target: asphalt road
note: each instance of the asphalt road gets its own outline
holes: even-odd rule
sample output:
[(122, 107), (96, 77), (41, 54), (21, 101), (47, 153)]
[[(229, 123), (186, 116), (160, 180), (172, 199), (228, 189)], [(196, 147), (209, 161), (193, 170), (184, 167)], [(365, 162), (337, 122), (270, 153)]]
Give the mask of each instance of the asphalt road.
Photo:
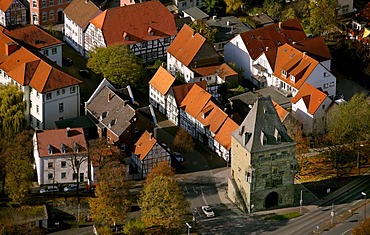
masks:
[[(328, 201), (313, 211), (300, 217), (291, 220), (277, 229), (265, 234), (311, 234), (315, 233), (328, 224), (331, 223), (331, 212), (334, 212), (333, 222), (336, 226), (328, 231), (323, 231), (327, 234), (340, 234), (357, 225), (356, 221), (361, 220), (361, 202), (363, 205), (363, 200), (364, 196), (360, 192), (370, 193), (370, 177), (366, 177), (358, 184), (354, 187), (349, 189), (334, 199)], [(337, 218), (345, 213), (348, 213), (349, 209), (356, 213), (343, 223)]]

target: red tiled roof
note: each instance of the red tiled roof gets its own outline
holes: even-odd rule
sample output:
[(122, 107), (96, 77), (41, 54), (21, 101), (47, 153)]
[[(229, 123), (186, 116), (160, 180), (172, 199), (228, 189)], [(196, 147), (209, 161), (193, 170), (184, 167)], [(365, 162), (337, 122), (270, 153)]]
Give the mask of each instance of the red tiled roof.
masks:
[(145, 131), (141, 136), (134, 146), (134, 153), (142, 162), (148, 154), (152, 149), (157, 142), (157, 140), (147, 131)]
[(206, 41), (206, 39), (201, 35), (195, 32), (192, 28), (185, 24), (180, 31), (174, 40), (168, 48), (167, 51), (169, 53), (186, 66), (190, 66), (189, 65), (192, 61), (198, 52)]
[[(69, 154), (74, 151), (74, 143), (76, 143), (79, 147), (78, 153), (87, 153), (87, 144), (85, 138), (84, 132), (82, 128), (70, 128), (70, 134), (68, 138), (67, 133), (67, 129), (63, 129), (45, 130), (36, 132), (37, 140), (37, 145), (40, 158), (41, 157), (60, 156)], [(53, 155), (49, 155), (48, 149), (48, 145), (52, 147), (53, 151)], [(65, 146), (66, 150), (66, 154), (63, 154), (62, 151), (61, 144)]]
[(64, 10), (64, 14), (68, 16), (71, 20), (84, 30), (87, 26), (90, 20), (92, 19), (98, 15), (102, 12), (99, 8), (99, 7), (95, 5), (94, 1), (90, 0), (74, 0), (70, 2), (70, 3)]
[(294, 41), (300, 41), (306, 38), (306, 34), (305, 34), (301, 25), (298, 19), (293, 19), (277, 23), (253, 30), (245, 32), (240, 35), (252, 59), (254, 60), (264, 51), (274, 49), (286, 43), (291, 43)]
[(62, 42), (53, 36), (49, 34), (39, 27), (35, 25), (30, 25), (23, 27), (12, 30), (4, 33), (6, 33), (10, 36), (16, 39), (26, 43), (31, 46), (39, 49), (50, 46), (58, 44), (61, 44)]
[(220, 129), (217, 133), (214, 138), (217, 142), (228, 150), (230, 150), (231, 146), (231, 133), (236, 130), (239, 126), (230, 118), (228, 117), (223, 124)]
[(222, 111), (213, 101), (209, 100), (200, 113), (196, 117), (197, 120), (205, 126), (207, 126), (212, 133), (217, 133), (217, 132), (224, 122), (228, 116), (227, 115), (227, 114)]
[(283, 122), (288, 115), (290, 113), (286, 110), (273, 100), (272, 101), (272, 102), (278, 115), (281, 122)]
[(193, 68), (191, 69), (199, 75), (202, 76), (209, 76), (218, 73), (218, 76), (224, 80), (225, 80), (225, 77), (230, 76), (237, 75), (237, 72), (236, 72), (229, 66), (225, 63), (224, 63), (220, 65), (202, 66), (204, 67)]
[(180, 108), (183, 108), (185, 112), (196, 118), (198, 115), (211, 98), (211, 95), (206, 91), (197, 85), (195, 84), (190, 90), (183, 100), (180, 105)]
[[(154, 40), (161, 38), (165, 38), (177, 35), (177, 29), (174, 17), (168, 9), (159, 1), (149, 1), (142, 3), (113, 8), (109, 8), (90, 21), (90, 23), (101, 29), (107, 46), (118, 44), (133, 44), (138, 42)], [(124, 40), (127, 35), (130, 40)]]
[[(278, 48), (277, 58), (273, 74), (280, 79), (291, 86), (299, 90), (300, 88), (305, 82), (308, 77), (314, 69), (320, 62), (317, 61), (288, 44), (284, 44), (284, 45)], [(287, 76), (283, 76), (282, 73), (283, 70), (287, 72)], [(291, 80), (291, 75), (295, 77), (295, 81)]]
[(9, 8), (13, 2), (15, 0), (1, 0), (0, 3), (0, 10), (4, 12), (5, 13)]
[(327, 46), (323, 37), (319, 36), (317, 36), (317, 37), (305, 39), (305, 40), (297, 42), (293, 42), (291, 45), (302, 52), (307, 52), (307, 54), (320, 62), (332, 59), (331, 54)]
[(25, 48), (18, 45), (16, 50), (9, 55), (6, 55), (5, 50), (5, 44), (15, 42), (3, 33), (0, 33), (0, 68), (5, 71), (8, 75), (20, 84), (25, 86), (29, 85), (41, 93), (47, 92), (70, 86), (81, 84), (83, 82), (76, 78), (52, 66)]
[(151, 80), (150, 80), (149, 84), (157, 90), (163, 95), (164, 95), (168, 92), (172, 85), (175, 80), (175, 78), (165, 69), (161, 66), (160, 66), (155, 74)]
[(194, 83), (190, 83), (176, 86), (172, 87), (174, 95), (175, 101), (176, 99), (177, 106), (180, 106), (181, 103), (185, 97), (194, 85), (195, 84), (196, 84), (204, 90), (206, 90), (207, 86), (207, 82), (204, 80), (199, 82)]
[(304, 102), (307, 108), (309, 114), (314, 115), (314, 114), (324, 101), (328, 95), (323, 92), (307, 83), (305, 83), (298, 92), (291, 100), (291, 103), (296, 103), (300, 100), (303, 99)]
[(358, 15), (368, 20), (370, 20), (370, 2), (368, 2), (364, 8), (360, 11)]

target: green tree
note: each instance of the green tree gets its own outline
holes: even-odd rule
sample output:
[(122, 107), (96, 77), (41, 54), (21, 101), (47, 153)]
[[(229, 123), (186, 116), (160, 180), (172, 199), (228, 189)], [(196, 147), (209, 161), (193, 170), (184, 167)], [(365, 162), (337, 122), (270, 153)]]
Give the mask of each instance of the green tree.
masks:
[(24, 117), (25, 104), (23, 100), (23, 93), (17, 86), (9, 84), (11, 85), (0, 85), (0, 127), (1, 131), (0, 135), (3, 137), (11, 137), (24, 130), (25, 124), (25, 115)]
[(322, 35), (327, 34), (336, 27), (337, 18), (336, 15), (336, 10), (338, 7), (338, 1), (336, 0), (319, 0), (315, 1), (311, 1), (309, 5), (310, 12), (309, 23), (309, 31), (314, 35)]
[(281, 13), (283, 8), (281, 3), (279, 2), (281, 1), (270, 0), (266, 0), (265, 2), (264, 0), (263, 8), (264, 10), (267, 14), (268, 15), (273, 18), (277, 18), (279, 17)]
[(6, 159), (5, 164), (5, 178), (8, 191), (9, 195), (13, 202), (18, 203), (23, 203), (24, 199), (27, 194), (32, 182), (33, 173), (32, 164), (32, 152), (33, 148), (32, 143), (32, 133), (25, 131), (15, 136), (13, 141), (9, 143), (3, 155)]
[(219, 8), (219, 6), (218, 6), (220, 1), (218, 0), (204, 0), (201, 5), (202, 9), (207, 13), (211, 15), (217, 14), (216, 13), (217, 8)]
[(195, 146), (193, 139), (189, 133), (187, 131), (180, 127), (177, 132), (175, 137), (173, 141), (173, 145), (175, 150), (182, 153), (187, 152), (192, 152), (194, 149), (194, 144)]
[(242, 11), (243, 1), (241, 0), (224, 0), (224, 1), (226, 5), (226, 13), (230, 14), (234, 14), (239, 12)]
[(97, 224), (99, 226), (113, 226), (117, 224), (122, 223), (126, 215), (130, 208), (131, 204), (129, 198), (130, 194), (129, 190), (130, 184), (125, 178), (126, 169), (124, 166), (111, 162), (112, 163), (105, 164), (99, 172), (98, 183), (95, 190), (95, 198), (89, 199), (90, 211), (91, 216)]
[(214, 28), (210, 27), (207, 25), (205, 20), (197, 19), (189, 24), (190, 27), (207, 39), (208, 41), (213, 43), (215, 41), (215, 37), (217, 32), (217, 28)]
[(105, 48), (101, 47), (95, 48), (95, 50), (89, 52), (88, 57), (87, 67), (96, 73), (101, 74), (119, 88), (129, 85), (139, 84), (143, 74), (145, 74), (145, 71), (142, 65), (142, 61), (125, 45), (117, 45), (113, 46), (109, 46)]
[(187, 212), (190, 204), (185, 199), (181, 189), (173, 178), (164, 176), (157, 176), (151, 180), (149, 184), (145, 184), (143, 191), (141, 193), (138, 203), (141, 209), (142, 217), (142, 221), (146, 223), (146, 227), (161, 226), (162, 232), (168, 234), (184, 226), (184, 216)]
[(131, 235), (140, 235), (144, 234), (145, 228), (146, 228), (145, 223), (138, 219), (130, 219), (125, 225), (123, 230), (124, 234)]

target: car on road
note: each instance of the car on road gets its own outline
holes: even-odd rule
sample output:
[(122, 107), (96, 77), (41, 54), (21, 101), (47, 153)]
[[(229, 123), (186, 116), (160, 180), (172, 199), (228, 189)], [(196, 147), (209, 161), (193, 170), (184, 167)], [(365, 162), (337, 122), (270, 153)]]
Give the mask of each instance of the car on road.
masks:
[(77, 191), (77, 185), (69, 185), (63, 188), (64, 192), (72, 192)]
[(63, 66), (67, 66), (68, 67), (73, 65), (73, 63), (72, 59), (71, 59), (68, 57), (63, 56), (62, 59), (62, 64)]
[(202, 210), (206, 216), (207, 217), (214, 217), (215, 215), (215, 214), (211, 207), (209, 206), (202, 206), (202, 208), (201, 206)]
[(183, 156), (178, 152), (174, 152), (173, 154), (177, 161), (180, 163), (184, 161)]
[(49, 186), (46, 188), (42, 188), (40, 189), (40, 193), (45, 193), (54, 192), (58, 192), (59, 190), (57, 186)]
[(91, 76), (90, 72), (88, 71), (90, 70), (84, 69), (80, 69), (79, 71), (79, 75), (83, 78), (90, 78)]

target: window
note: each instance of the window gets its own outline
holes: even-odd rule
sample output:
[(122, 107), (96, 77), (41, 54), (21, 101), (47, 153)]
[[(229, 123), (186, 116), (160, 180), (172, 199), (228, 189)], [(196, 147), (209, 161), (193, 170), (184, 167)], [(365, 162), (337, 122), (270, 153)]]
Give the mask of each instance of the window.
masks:
[(325, 105), (326, 104), (322, 105), (322, 109), (324, 110), (325, 109)]
[(63, 112), (64, 110), (64, 104), (63, 103), (59, 103), (59, 112)]
[(84, 181), (84, 173), (80, 173), (80, 180), (79, 178), (80, 182), (82, 182)]
[(46, 7), (46, 0), (42, 0), (42, 7)]
[(142, 42), (140, 45), (141, 48), (146, 48), (148, 45), (148, 43), (146, 42)]
[(48, 180), (52, 180), (53, 178), (53, 173), (49, 173), (48, 176)]
[(36, 124), (37, 128), (40, 128), (40, 121), (38, 119)]
[(30, 110), (32, 107), (32, 101), (30, 101)]
[(37, 1), (33, 0), (33, 5), (31, 6), (36, 7), (37, 7)]
[(36, 112), (39, 113), (39, 105), (36, 105)]
[(46, 95), (47, 100), (48, 99), (51, 99), (52, 97), (52, 93), (50, 92), (49, 91)]
[(60, 95), (60, 90), (57, 90), (57, 95)]
[(42, 20), (43, 22), (47, 21), (47, 14), (48, 13), (44, 12), (42, 14)]
[(282, 70), (282, 75), (286, 77), (287, 76), (287, 72), (284, 70)]
[(272, 174), (275, 175), (278, 173), (278, 168), (276, 167), (272, 167)]
[(48, 162), (48, 168), (53, 168), (53, 162)]
[(57, 48), (52, 48), (52, 54), (56, 54), (57, 52)]
[(73, 180), (76, 180), (77, 178), (77, 173), (73, 173)]
[(328, 83), (325, 83), (323, 86), (324, 89), (327, 89), (328, 87)]
[(54, 12), (52, 9), (49, 13), (49, 18), (50, 20), (54, 20)]
[(330, 87), (334, 87), (335, 82), (330, 82), (329, 85)]
[(63, 3), (62, 0), (58, 0), (58, 4), (62, 4)]
[(61, 167), (64, 168), (66, 168), (66, 161), (62, 161), (61, 163)]
[(53, 6), (54, 4), (54, 0), (50, 0), (49, 3), (50, 6)]
[(49, 54), (47, 49), (43, 51), (43, 54), (46, 56), (50, 55)]
[(61, 179), (66, 179), (66, 174), (67, 173), (63, 172), (61, 174)]
[(70, 93), (75, 93), (75, 87), (71, 87), (70, 89)]
[(185, 0), (183, 3), (182, 1), (182, 5), (184, 8), (187, 4), (187, 2)]
[(164, 38), (164, 43), (170, 43), (170, 38)]
[(63, 87), (62, 92), (62, 94), (65, 94), (65, 89)]

